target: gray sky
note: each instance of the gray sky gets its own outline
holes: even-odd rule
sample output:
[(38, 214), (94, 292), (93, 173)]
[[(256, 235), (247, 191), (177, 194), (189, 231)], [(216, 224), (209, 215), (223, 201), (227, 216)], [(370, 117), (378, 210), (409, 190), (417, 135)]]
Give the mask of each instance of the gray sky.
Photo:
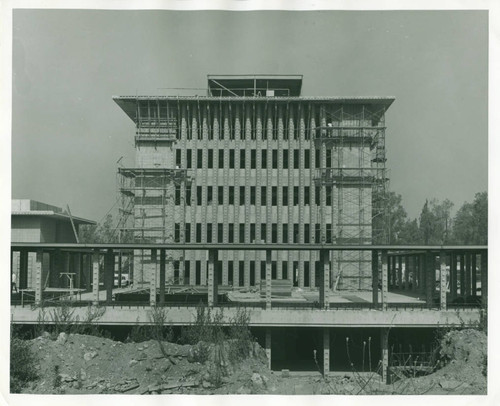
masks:
[(395, 96), (396, 100), (387, 113), (386, 143), (391, 190), (402, 194), (404, 205), (411, 217), (418, 216), (426, 198), (451, 199), (456, 209), (465, 201), (472, 201), (476, 192), (487, 190), (488, 14), (483, 11), (406, 11), (373, 12), (321, 11), (301, 12), (139, 11), (15, 10), (13, 24), (12, 197), (29, 198), (61, 206), (68, 203), (75, 215), (100, 220), (117, 199), (116, 162), (122, 155), (125, 167), (134, 163), (134, 124), (111, 99), (112, 95), (165, 94), (168, 87), (206, 87), (206, 74), (268, 73), (304, 75), (303, 95), (368, 96)]

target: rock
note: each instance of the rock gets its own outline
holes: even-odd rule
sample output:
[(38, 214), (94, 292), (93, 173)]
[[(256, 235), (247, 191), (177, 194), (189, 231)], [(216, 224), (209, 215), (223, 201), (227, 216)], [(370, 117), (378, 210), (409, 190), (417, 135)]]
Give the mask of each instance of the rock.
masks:
[(71, 376), (67, 374), (61, 374), (63, 373), (59, 374), (59, 375), (61, 382), (72, 382), (76, 380), (76, 378)]
[(89, 361), (97, 356), (97, 352), (95, 351), (90, 351), (92, 352), (88, 352), (84, 354), (84, 359), (85, 361)]
[(209, 381), (204, 380), (202, 383), (202, 387), (205, 389), (207, 389), (211, 387), (212, 386)]
[(86, 374), (85, 370), (81, 369), (80, 372), (80, 380), (84, 381), (85, 380), (87, 379), (87, 372)]
[(156, 384), (152, 384), (148, 386), (148, 391), (151, 392), (157, 392), (161, 390), (161, 385)]
[(45, 331), (44, 331), (40, 337), (44, 339), (50, 339), (51, 336), (49, 332)]
[(140, 361), (138, 361), (134, 359), (133, 359), (129, 362), (129, 366), (132, 366), (138, 363)]
[(138, 347), (137, 349), (138, 351), (142, 351), (145, 349), (142, 347)]
[(257, 373), (253, 373), (252, 377), (251, 378), (252, 383), (257, 386), (263, 386), (264, 384), (264, 382), (261, 376)]
[(283, 369), (282, 372), (282, 377), (289, 377), (290, 375), (290, 371), (287, 369)]
[(179, 362), (178, 361), (177, 359), (173, 357), (169, 357), (169, 361), (174, 365), (175, 365)]
[(67, 334), (63, 332), (61, 332), (58, 337), (56, 341), (56, 342), (60, 344), (64, 344), (67, 340)]
[(457, 388), (462, 385), (462, 382), (457, 381), (452, 379), (448, 380), (443, 380), (439, 382), (439, 386), (444, 389), (447, 390), (452, 390)]

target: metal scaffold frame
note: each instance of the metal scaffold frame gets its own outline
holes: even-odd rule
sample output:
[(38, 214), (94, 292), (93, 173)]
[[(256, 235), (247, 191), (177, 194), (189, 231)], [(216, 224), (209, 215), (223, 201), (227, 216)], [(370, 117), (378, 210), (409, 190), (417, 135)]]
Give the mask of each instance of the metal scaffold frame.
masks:
[[(317, 185), (325, 186), (327, 195), (336, 207), (332, 214), (337, 217), (333, 219), (332, 243), (341, 244), (365, 244), (386, 242), (385, 209), (387, 177), (386, 173), (385, 140), (385, 108), (379, 108), (373, 112), (368, 106), (362, 106), (358, 111), (350, 110), (343, 105), (335, 108), (323, 108), (322, 112), (328, 124), (316, 128), (316, 148), (326, 149), (329, 153), (330, 166), (322, 167), (316, 170), (315, 180)], [(352, 289), (371, 289), (370, 255), (362, 251), (338, 251), (337, 256), (337, 273), (333, 288)], [(320, 220), (321, 227), (326, 228), (326, 224)], [(326, 236), (326, 231), (322, 230), (322, 236)]]

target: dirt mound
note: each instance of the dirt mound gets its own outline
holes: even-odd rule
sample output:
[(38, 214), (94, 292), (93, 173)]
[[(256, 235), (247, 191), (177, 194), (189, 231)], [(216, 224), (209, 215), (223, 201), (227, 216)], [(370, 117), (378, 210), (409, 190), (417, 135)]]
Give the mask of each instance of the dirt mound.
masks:
[(38, 370), (39, 379), (24, 390), (24, 393), (66, 393), (70, 394), (125, 393), (135, 394), (184, 393), (260, 393), (267, 391), (270, 373), (267, 364), (265, 352), (256, 342), (249, 350), (249, 358), (243, 363), (230, 357), (228, 341), (219, 346), (201, 342), (194, 346), (163, 342), (163, 352), (160, 348), (159, 343), (153, 340), (139, 343), (124, 343), (94, 336), (61, 333), (55, 341), (47, 333), (31, 341), (31, 346), (39, 361)]

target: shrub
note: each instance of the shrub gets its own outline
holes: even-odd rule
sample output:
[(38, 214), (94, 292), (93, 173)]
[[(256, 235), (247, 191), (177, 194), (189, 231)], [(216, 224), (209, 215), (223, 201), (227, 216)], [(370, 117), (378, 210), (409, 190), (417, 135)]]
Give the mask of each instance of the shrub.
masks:
[(27, 384), (37, 379), (38, 377), (36, 371), (37, 360), (31, 349), (30, 343), (16, 336), (14, 329), (11, 331), (10, 352), (10, 391), (13, 393), (20, 393), (23, 388), (27, 386)]

